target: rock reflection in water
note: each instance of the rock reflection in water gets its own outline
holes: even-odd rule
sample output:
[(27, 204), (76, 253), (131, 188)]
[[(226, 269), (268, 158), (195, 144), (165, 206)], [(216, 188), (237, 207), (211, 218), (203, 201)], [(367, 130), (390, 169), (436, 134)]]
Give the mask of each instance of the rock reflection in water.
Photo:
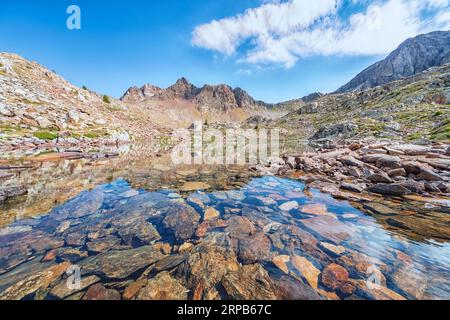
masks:
[[(123, 171), (124, 178), (101, 184), (91, 177), (89, 183), (96, 186), (51, 209), (49, 214), (12, 223), (0, 230), (0, 299), (275, 299), (428, 299), (450, 298), (450, 245), (444, 241), (414, 241), (346, 203), (314, 190), (304, 190), (304, 185), (296, 181), (272, 177), (252, 178), (238, 171), (222, 171), (226, 183), (220, 187), (216, 172), (206, 170), (202, 179), (189, 183), (194, 172), (186, 171), (159, 170), (158, 185), (147, 185), (150, 178), (135, 170), (130, 181), (130, 170)], [(65, 271), (71, 263), (81, 267), (82, 281), (78, 290), (67, 289)], [(164, 172), (176, 176), (177, 185), (171, 185)]]

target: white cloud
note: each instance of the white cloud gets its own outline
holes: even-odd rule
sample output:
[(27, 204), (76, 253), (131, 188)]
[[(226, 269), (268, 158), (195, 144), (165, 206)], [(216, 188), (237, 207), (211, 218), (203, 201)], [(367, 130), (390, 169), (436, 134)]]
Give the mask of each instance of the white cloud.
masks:
[[(247, 11), (243, 14), (211, 22), (197, 27), (192, 34), (192, 45), (216, 51), (228, 56), (238, 55), (238, 61), (254, 64), (281, 64), (288, 68), (292, 67), (300, 58), (315, 55), (333, 55), (337, 54), (354, 55), (371, 55), (386, 54), (394, 49), (407, 38), (436, 28), (447, 29), (450, 25), (450, 0), (383, 0), (377, 1), (355, 0), (291, 0), (287, 2), (276, 1)], [(366, 9), (362, 12), (355, 12), (345, 19), (339, 14), (344, 5), (348, 7), (357, 4), (367, 4)], [(246, 53), (239, 49), (243, 43), (249, 43), (251, 48)], [(425, 12), (428, 18), (423, 18)]]

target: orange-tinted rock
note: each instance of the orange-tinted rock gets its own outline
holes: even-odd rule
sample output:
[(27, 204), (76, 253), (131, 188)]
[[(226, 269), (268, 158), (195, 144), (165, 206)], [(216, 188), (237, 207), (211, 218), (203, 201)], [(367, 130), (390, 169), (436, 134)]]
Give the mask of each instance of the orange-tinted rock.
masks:
[(125, 288), (123, 295), (123, 299), (128, 300), (130, 300), (136, 297), (139, 293), (142, 288), (147, 284), (147, 280), (146, 279), (142, 279), (132, 283)]
[(306, 280), (312, 288), (316, 289), (318, 288), (318, 284), (320, 272), (320, 270), (315, 267), (309, 260), (303, 257), (298, 256), (294, 256), (291, 260), (293, 265), (301, 274)]
[(347, 283), (349, 279), (349, 275), (347, 270), (341, 266), (333, 263), (328, 266), (323, 270), (321, 279), (324, 286), (334, 291), (339, 289)]
[(286, 255), (281, 255), (273, 258), (272, 262), (281, 270), (286, 273), (289, 273), (289, 269), (287, 265), (287, 261), (288, 263), (290, 259), (290, 257)]
[(119, 292), (113, 289), (109, 289), (105, 288), (102, 284), (99, 283), (94, 285), (90, 287), (83, 298), (83, 300), (99, 300), (103, 301), (120, 300), (121, 296)]

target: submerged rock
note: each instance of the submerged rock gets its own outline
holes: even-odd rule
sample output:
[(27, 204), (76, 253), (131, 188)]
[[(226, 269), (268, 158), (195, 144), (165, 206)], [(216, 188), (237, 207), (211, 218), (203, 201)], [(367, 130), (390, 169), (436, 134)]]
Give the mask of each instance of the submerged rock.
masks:
[(354, 291), (354, 287), (351, 286), (348, 281), (349, 279), (349, 274), (347, 270), (341, 266), (334, 263), (327, 266), (323, 271), (321, 277), (321, 281), (324, 286), (334, 291), (338, 290), (345, 294), (352, 294)]
[(172, 233), (177, 240), (182, 241), (190, 239), (195, 233), (201, 217), (192, 207), (184, 204), (174, 204), (171, 208), (170, 212), (168, 213), (163, 221), (163, 224), (168, 231)]
[(236, 300), (275, 300), (277, 299), (275, 286), (274, 285), (266, 270), (259, 264), (251, 265), (244, 266), (237, 271), (228, 273), (223, 279), (221, 283), (229, 299)]
[(75, 294), (100, 281), (100, 278), (96, 276), (90, 276), (86, 277), (82, 277), (81, 279), (80, 286), (77, 288), (69, 288), (66, 278), (62, 281), (56, 286), (51, 289), (50, 294), (50, 295), (59, 299), (64, 299), (71, 295)]
[(36, 273), (23, 280), (16, 283), (2, 292), (0, 294), (0, 300), (19, 300), (24, 298), (29, 295), (34, 293), (40, 289), (45, 289), (62, 276), (66, 271), (70, 265), (69, 263), (65, 262), (60, 264), (53, 266), (47, 269)]
[(153, 278), (148, 280), (146, 285), (141, 289), (137, 297), (137, 300), (187, 300), (189, 291), (184, 287), (180, 281), (174, 278), (167, 272), (161, 272)]
[(353, 230), (348, 226), (335, 218), (327, 216), (320, 216), (300, 221), (304, 226), (318, 234), (326, 240), (328, 240), (336, 244), (339, 244), (349, 238), (353, 234)]
[(83, 275), (88, 274), (94, 274), (111, 279), (125, 279), (134, 273), (147, 267), (162, 259), (163, 255), (160, 251), (151, 246), (144, 246), (136, 249), (124, 250), (115, 250), (100, 254), (96, 256), (90, 257), (80, 262), (79, 264)]
[(188, 192), (202, 190), (206, 190), (210, 188), (210, 185), (207, 184), (203, 182), (187, 182), (182, 186), (181, 186), (180, 190), (184, 192)]
[(87, 248), (90, 252), (99, 253), (103, 252), (112, 248), (118, 244), (120, 243), (120, 239), (114, 236), (109, 236), (109, 237), (97, 239), (89, 242), (86, 244)]
[(119, 292), (117, 290), (105, 288), (102, 284), (98, 283), (90, 287), (86, 293), (83, 297), (83, 300), (99, 300), (104, 301), (121, 300), (121, 296)]
[(372, 213), (376, 214), (385, 215), (398, 215), (399, 213), (395, 210), (388, 207), (382, 204), (374, 202), (370, 203), (365, 203), (363, 206), (364, 208)]
[(267, 261), (271, 259), (271, 242), (268, 237), (261, 232), (259, 232), (252, 235), (239, 240), (238, 249), (238, 255), (240, 260), (245, 264), (250, 264), (263, 261)]
[(292, 257), (292, 262), (293, 266), (297, 269), (306, 280), (312, 288), (317, 289), (318, 289), (319, 276), (321, 272), (310, 261), (304, 257), (297, 256), (293, 256), (295, 257)]
[(91, 191), (87, 191), (83, 192), (75, 198), (66, 203), (62, 206), (55, 209), (55, 212), (59, 215), (65, 216), (69, 216), (72, 218), (79, 218), (94, 214), (100, 209), (103, 203), (104, 199), (104, 194), (100, 187)]

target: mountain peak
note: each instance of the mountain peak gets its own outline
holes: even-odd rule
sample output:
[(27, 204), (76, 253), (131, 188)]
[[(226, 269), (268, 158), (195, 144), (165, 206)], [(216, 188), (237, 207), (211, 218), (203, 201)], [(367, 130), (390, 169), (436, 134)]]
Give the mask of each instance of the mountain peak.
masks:
[(336, 93), (342, 93), (371, 88), (378, 86), (407, 77), (413, 76), (426, 70), (432, 67), (441, 66), (450, 62), (450, 31), (437, 31), (426, 34), (423, 34), (406, 40), (394, 51), (385, 59), (369, 67), (356, 76), (354, 79), (339, 89)]

